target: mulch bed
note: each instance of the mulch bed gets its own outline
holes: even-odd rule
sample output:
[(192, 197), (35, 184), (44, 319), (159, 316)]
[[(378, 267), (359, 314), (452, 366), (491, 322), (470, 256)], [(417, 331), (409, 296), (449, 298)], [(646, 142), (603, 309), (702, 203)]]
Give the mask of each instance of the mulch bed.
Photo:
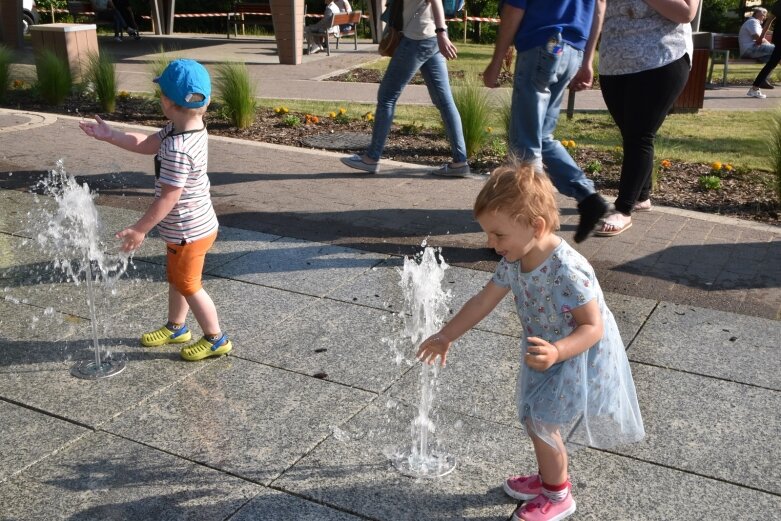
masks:
[[(661, 171), (652, 198), (655, 204), (737, 217), (772, 224), (780, 224), (781, 205), (773, 190), (773, 176), (768, 172), (740, 169), (720, 173), (721, 189), (709, 190), (700, 187), (700, 176), (712, 174), (710, 165), (675, 161)], [(342, 122), (320, 114), (318, 124), (304, 124), (304, 114), (295, 114), (292, 110), (288, 115), (298, 116), (301, 123), (296, 126), (285, 125), (282, 117), (271, 109), (261, 108), (254, 124), (247, 129), (239, 130), (220, 114), (219, 108), (215, 103), (207, 115), (207, 123), (211, 134), (249, 140), (304, 147), (303, 138), (317, 134), (335, 132), (356, 132), (371, 133), (371, 123), (357, 114)], [(147, 99), (130, 97), (118, 101), (116, 110), (108, 115), (101, 112), (96, 102), (75, 95), (60, 105), (53, 107), (36, 102), (27, 90), (11, 90), (2, 107), (74, 115), (80, 114), (90, 117), (97, 112), (107, 121), (126, 122), (157, 127), (162, 126), (165, 122), (157, 103)], [(449, 145), (441, 131), (413, 126), (393, 126), (383, 157), (399, 161), (430, 165), (439, 165), (450, 160)], [(570, 150), (576, 161), (595, 183), (599, 191), (609, 198), (616, 195), (621, 164), (620, 152), (596, 150), (586, 147), (577, 147)], [(476, 172), (488, 172), (503, 162), (504, 158), (484, 151), (470, 163)], [(294, 109), (296, 103), (291, 101), (289, 108)]]

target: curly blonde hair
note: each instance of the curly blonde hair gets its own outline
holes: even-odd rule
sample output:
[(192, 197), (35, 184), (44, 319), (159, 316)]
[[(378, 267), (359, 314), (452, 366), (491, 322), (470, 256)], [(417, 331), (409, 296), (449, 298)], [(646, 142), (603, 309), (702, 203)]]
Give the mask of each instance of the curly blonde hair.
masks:
[(476, 198), (473, 213), (476, 218), (488, 212), (502, 212), (519, 222), (526, 222), (532, 227), (537, 217), (545, 220), (547, 233), (559, 229), (559, 213), (554, 194), (553, 185), (545, 173), (537, 170), (533, 164), (514, 161), (494, 170)]

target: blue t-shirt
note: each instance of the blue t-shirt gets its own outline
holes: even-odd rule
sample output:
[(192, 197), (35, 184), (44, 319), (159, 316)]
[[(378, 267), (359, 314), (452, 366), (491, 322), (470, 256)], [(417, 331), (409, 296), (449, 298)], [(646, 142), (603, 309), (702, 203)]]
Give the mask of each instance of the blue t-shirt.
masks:
[(518, 52), (545, 45), (549, 39), (561, 33), (563, 41), (580, 50), (584, 49), (590, 32), (593, 15), (595, 0), (505, 0), (505, 3), (515, 8), (524, 9), (525, 12), (518, 31), (515, 37), (515, 47)]

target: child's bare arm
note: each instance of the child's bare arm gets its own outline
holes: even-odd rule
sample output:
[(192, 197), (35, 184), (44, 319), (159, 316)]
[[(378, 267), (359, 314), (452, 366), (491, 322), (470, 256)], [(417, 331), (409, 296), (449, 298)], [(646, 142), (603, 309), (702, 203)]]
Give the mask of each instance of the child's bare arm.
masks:
[(433, 364), (439, 355), (442, 366), (446, 365), (447, 353), (453, 342), (477, 324), (491, 312), (508, 292), (509, 288), (498, 285), (490, 281), (481, 291), (464, 304), (460, 311), (436, 334), (425, 340), (421, 345), (416, 356), (425, 363)]
[(157, 133), (147, 134), (132, 132), (123, 132), (112, 128), (96, 114), (94, 122), (83, 120), (79, 122), (79, 126), (86, 134), (99, 140), (108, 142), (126, 150), (133, 152), (150, 155), (157, 153), (161, 140)]
[(526, 363), (530, 368), (540, 371), (546, 370), (554, 364), (571, 358), (587, 350), (597, 343), (603, 337), (603, 323), (597, 299), (592, 299), (587, 303), (571, 311), (577, 326), (570, 335), (550, 343), (538, 337), (528, 337), (529, 346), (527, 350)]
[(165, 216), (169, 214), (180, 198), (183, 188), (169, 185), (161, 183), (161, 196), (155, 200), (142, 217), (133, 225), (117, 233), (115, 236), (123, 241), (121, 247), (123, 251), (132, 251), (140, 247), (145, 237)]

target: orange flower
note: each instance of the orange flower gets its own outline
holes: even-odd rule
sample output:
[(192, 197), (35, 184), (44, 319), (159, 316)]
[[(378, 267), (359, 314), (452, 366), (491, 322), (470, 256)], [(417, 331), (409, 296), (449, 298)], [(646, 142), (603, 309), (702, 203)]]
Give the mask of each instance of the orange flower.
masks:
[(670, 161), (666, 159), (661, 161), (661, 167), (665, 169), (666, 169), (671, 167), (671, 163)]
[(711, 168), (712, 170), (717, 171), (721, 170), (722, 166), (722, 163), (718, 161), (716, 161), (711, 164)]

